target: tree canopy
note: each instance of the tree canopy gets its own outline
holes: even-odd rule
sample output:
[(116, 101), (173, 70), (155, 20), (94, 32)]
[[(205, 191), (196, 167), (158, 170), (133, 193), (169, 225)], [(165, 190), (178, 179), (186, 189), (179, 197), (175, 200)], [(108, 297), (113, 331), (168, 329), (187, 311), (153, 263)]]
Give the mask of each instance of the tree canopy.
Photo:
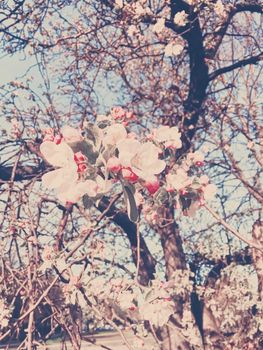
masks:
[[(149, 337), (154, 339), (154, 350), (227, 349), (263, 349), (262, 258), (263, 249), (262, 206), (263, 127), (261, 110), (262, 44), (262, 5), (259, 1), (189, 0), (154, 1), (150, 0), (60, 0), (3, 0), (0, 5), (1, 57), (21, 57), (29, 64), (23, 75), (1, 86), (0, 195), (1, 274), (0, 297), (0, 341), (8, 342), (20, 338), (22, 348), (32, 349), (57, 333), (67, 335), (75, 349), (80, 349), (85, 321), (89, 317), (119, 331), (126, 348), (132, 350), (146, 345)], [(137, 341), (128, 341), (122, 327), (134, 331)]]

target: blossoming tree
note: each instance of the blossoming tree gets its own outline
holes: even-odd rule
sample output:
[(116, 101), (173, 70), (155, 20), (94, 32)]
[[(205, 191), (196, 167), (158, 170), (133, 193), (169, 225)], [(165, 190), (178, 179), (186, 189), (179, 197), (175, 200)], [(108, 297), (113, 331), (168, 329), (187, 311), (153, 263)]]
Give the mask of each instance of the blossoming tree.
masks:
[[(0, 144), (0, 222), (1, 232), (0, 341), (21, 340), (20, 348), (33, 349), (58, 332), (69, 338), (74, 349), (81, 349), (85, 319), (88, 314), (119, 332), (125, 348), (134, 349), (144, 346), (155, 350), (200, 349), (259, 349), (263, 347), (262, 265), (263, 261), (262, 214), (263, 193), (262, 188), (263, 127), (259, 112), (260, 68), (260, 16), (263, 7), (256, 1), (187, 0), (155, 1), (38, 0), (3, 2), (1, 12), (2, 51), (11, 54), (21, 50), (35, 63), (22, 77), (1, 87), (2, 134)], [(127, 338), (124, 328), (136, 334), (132, 342)]]

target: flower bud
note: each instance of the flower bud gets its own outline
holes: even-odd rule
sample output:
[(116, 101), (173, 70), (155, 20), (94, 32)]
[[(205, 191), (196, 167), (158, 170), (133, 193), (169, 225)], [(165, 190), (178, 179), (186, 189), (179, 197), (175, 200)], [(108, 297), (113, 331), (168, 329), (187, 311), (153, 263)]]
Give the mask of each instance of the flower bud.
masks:
[(79, 163), (81, 164), (78, 164), (77, 172), (82, 173), (86, 171), (87, 169), (87, 165), (83, 163)]
[(126, 168), (122, 168), (122, 174), (123, 178), (130, 182), (134, 183), (135, 182), (138, 180), (138, 176), (131, 170), (132, 169), (128, 167)]
[(87, 160), (84, 154), (80, 151), (78, 153), (77, 151), (74, 155), (74, 159), (77, 164), (79, 164), (85, 162)]
[(117, 157), (111, 157), (107, 162), (107, 169), (112, 172), (114, 173), (118, 173), (122, 168), (120, 161)]
[(159, 182), (157, 178), (153, 178), (151, 179), (146, 181), (144, 185), (146, 187), (150, 194), (153, 194), (158, 190), (160, 186)]

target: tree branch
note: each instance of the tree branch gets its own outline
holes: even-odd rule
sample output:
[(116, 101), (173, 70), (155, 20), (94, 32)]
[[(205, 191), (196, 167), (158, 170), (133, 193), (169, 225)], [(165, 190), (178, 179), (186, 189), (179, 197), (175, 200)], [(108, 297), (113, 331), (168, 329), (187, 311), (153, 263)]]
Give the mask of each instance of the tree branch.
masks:
[(219, 69), (209, 74), (209, 81), (211, 81), (213, 80), (220, 75), (224, 74), (225, 73), (230, 72), (238, 68), (244, 67), (245, 66), (249, 64), (256, 64), (261, 60), (263, 59), (263, 53), (261, 53), (255, 56), (252, 56), (246, 59), (241, 60), (233, 64)]

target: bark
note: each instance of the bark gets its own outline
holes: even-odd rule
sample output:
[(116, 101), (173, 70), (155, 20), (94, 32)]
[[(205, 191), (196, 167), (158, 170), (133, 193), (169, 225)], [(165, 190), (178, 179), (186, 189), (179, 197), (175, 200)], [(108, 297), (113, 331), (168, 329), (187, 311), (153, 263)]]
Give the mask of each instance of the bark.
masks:
[[(136, 266), (137, 264), (137, 247), (138, 243), (137, 236), (137, 228), (136, 224), (129, 220), (127, 214), (119, 210), (113, 205), (107, 213), (106, 216), (111, 218), (119, 227), (123, 229), (130, 243), (132, 254), (133, 261)], [(144, 285), (148, 285), (149, 281), (154, 278), (155, 268), (155, 262), (147, 246), (143, 237), (140, 237), (140, 257), (139, 266), (140, 266), (139, 273), (139, 279), (140, 283)], [(99, 203), (98, 209), (102, 212), (107, 208), (109, 204), (109, 200), (105, 197)]]
[[(261, 300), (263, 300), (263, 256), (261, 251), (254, 249), (253, 249), (252, 253), (254, 266), (257, 273), (258, 279), (258, 289), (259, 295)], [(254, 223), (252, 232), (252, 236), (255, 241), (263, 246), (263, 222), (262, 222), (258, 220)]]

